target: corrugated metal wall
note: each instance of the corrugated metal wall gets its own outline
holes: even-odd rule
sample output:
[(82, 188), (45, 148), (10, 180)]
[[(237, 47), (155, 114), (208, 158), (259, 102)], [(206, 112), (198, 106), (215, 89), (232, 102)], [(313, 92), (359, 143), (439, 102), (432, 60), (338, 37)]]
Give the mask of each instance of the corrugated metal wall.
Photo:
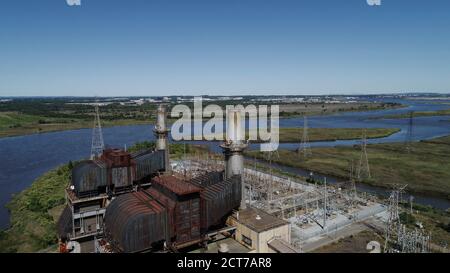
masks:
[(107, 207), (105, 219), (105, 233), (113, 240), (113, 244), (117, 245), (120, 250), (127, 252), (133, 252), (148, 249), (157, 242), (165, 240), (170, 243), (180, 244), (199, 239), (202, 235), (213, 227), (223, 225), (226, 217), (235, 209), (239, 207), (241, 198), (241, 176), (236, 176), (221, 182), (221, 173), (214, 173), (199, 179), (196, 181), (210, 181), (202, 183), (204, 189), (194, 187), (195, 183), (191, 184), (171, 176), (155, 178), (151, 188), (134, 193), (125, 194), (118, 197)]
[(224, 181), (205, 187), (201, 194), (201, 202), (202, 216), (201, 223), (202, 231), (208, 230), (214, 226), (223, 224), (225, 216), (229, 215), (233, 209), (239, 208), (241, 197), (241, 176), (235, 176)]
[(167, 232), (167, 216), (166, 209), (154, 199), (150, 198), (143, 192), (136, 192), (122, 195), (116, 198), (107, 208), (105, 218), (105, 233), (117, 250), (125, 252), (136, 252), (146, 250), (152, 248), (154, 244), (165, 240)]
[(69, 205), (66, 205), (57, 223), (57, 228), (58, 234), (60, 238), (68, 239), (68, 234), (71, 235), (73, 231), (72, 213), (71, 209)]
[(99, 187), (107, 186), (107, 170), (106, 165), (99, 161), (85, 161), (78, 164), (73, 168), (72, 173), (72, 183), (75, 188), (76, 193), (80, 194), (88, 192), (93, 192), (97, 191)]
[(199, 238), (200, 234), (200, 200), (198, 197), (182, 202), (178, 202), (176, 208), (175, 212), (176, 238), (176, 243), (182, 243), (187, 242), (191, 240)]
[(190, 182), (195, 185), (199, 187), (204, 188), (208, 186), (210, 186), (223, 181), (224, 179), (224, 172), (222, 171), (220, 172), (212, 172), (193, 178)]
[(165, 169), (164, 162), (164, 151), (158, 151), (152, 152), (149, 151), (142, 153), (143, 152), (132, 154), (132, 158), (136, 161), (136, 180), (140, 180), (146, 177), (153, 175), (157, 172)]
[(171, 236), (176, 243), (182, 243), (197, 239), (200, 237), (200, 191), (201, 189), (187, 182), (180, 180), (173, 176), (166, 176), (164, 177), (158, 177), (152, 180), (152, 186), (151, 190), (155, 198), (163, 204), (167, 203), (167, 199), (169, 199), (176, 204), (173, 209), (169, 211), (169, 217), (174, 226)]
[(86, 161), (78, 163), (72, 170), (72, 183), (78, 196), (88, 194), (95, 194), (100, 187), (113, 186), (116, 188), (124, 188), (132, 185), (136, 181), (149, 177), (160, 171), (165, 169), (164, 162), (164, 151), (145, 151), (126, 156), (125, 151), (117, 154), (124, 154), (122, 157), (116, 156), (107, 157), (106, 155), (99, 160), (91, 161)]

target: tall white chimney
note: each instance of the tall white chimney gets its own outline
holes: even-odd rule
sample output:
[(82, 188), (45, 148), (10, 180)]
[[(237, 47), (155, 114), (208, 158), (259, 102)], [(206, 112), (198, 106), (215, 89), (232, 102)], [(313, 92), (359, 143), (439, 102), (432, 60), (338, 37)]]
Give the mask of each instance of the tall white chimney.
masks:
[(157, 113), (157, 122), (154, 129), (154, 133), (156, 138), (156, 149), (165, 151), (165, 170), (168, 171), (170, 170), (169, 151), (168, 135), (169, 131), (166, 126), (166, 110), (165, 106), (162, 104), (158, 106)]
[(242, 123), (245, 122), (245, 116), (242, 115), (242, 111), (233, 109), (227, 112), (227, 117), (226, 140), (221, 146), (222, 149), (225, 156), (225, 177), (230, 178), (236, 175), (241, 175), (241, 204), (240, 209), (246, 209), (245, 196), (245, 187), (242, 179), (244, 170), (244, 158), (243, 151), (249, 146), (246, 144), (244, 131), (242, 129)]

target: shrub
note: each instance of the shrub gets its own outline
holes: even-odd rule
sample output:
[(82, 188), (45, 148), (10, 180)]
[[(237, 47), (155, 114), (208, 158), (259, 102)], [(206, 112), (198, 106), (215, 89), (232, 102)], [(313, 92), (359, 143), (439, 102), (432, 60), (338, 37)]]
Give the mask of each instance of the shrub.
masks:
[(402, 212), (399, 216), (401, 223), (408, 225), (412, 225), (416, 223), (416, 221), (415, 217), (411, 214), (404, 212)]

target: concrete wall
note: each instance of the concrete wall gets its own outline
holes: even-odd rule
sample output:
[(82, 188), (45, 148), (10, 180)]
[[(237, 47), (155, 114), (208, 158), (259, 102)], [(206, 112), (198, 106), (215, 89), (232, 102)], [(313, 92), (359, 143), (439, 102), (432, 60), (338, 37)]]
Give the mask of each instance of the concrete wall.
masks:
[[(258, 253), (274, 253), (274, 251), (268, 246), (268, 242), (275, 237), (282, 239), (289, 243), (291, 242), (290, 229), (289, 224), (265, 231), (261, 233), (256, 233), (258, 232), (252, 230), (246, 226), (240, 223), (233, 219), (230, 224), (231, 224), (237, 227), (236, 232), (236, 240), (240, 243), (248, 247)], [(243, 235), (251, 239), (252, 245), (250, 246), (243, 241)]]
[(268, 241), (269, 241), (275, 237), (282, 239), (289, 243), (291, 242), (290, 239), (290, 231), (289, 224), (273, 229), (269, 230), (259, 234), (259, 245), (258, 252), (261, 253), (275, 253), (268, 245)]

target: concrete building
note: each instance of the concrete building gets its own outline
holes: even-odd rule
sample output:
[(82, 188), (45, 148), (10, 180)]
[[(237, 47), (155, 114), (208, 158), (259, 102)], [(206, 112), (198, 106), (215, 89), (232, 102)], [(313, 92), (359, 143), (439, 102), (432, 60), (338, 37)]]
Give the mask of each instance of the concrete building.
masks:
[(274, 253), (299, 252), (290, 245), (291, 238), (289, 222), (285, 221), (256, 208), (245, 208), (247, 209), (240, 210), (228, 219), (228, 224), (236, 227), (235, 240), (252, 250), (251, 252), (260, 253)]

